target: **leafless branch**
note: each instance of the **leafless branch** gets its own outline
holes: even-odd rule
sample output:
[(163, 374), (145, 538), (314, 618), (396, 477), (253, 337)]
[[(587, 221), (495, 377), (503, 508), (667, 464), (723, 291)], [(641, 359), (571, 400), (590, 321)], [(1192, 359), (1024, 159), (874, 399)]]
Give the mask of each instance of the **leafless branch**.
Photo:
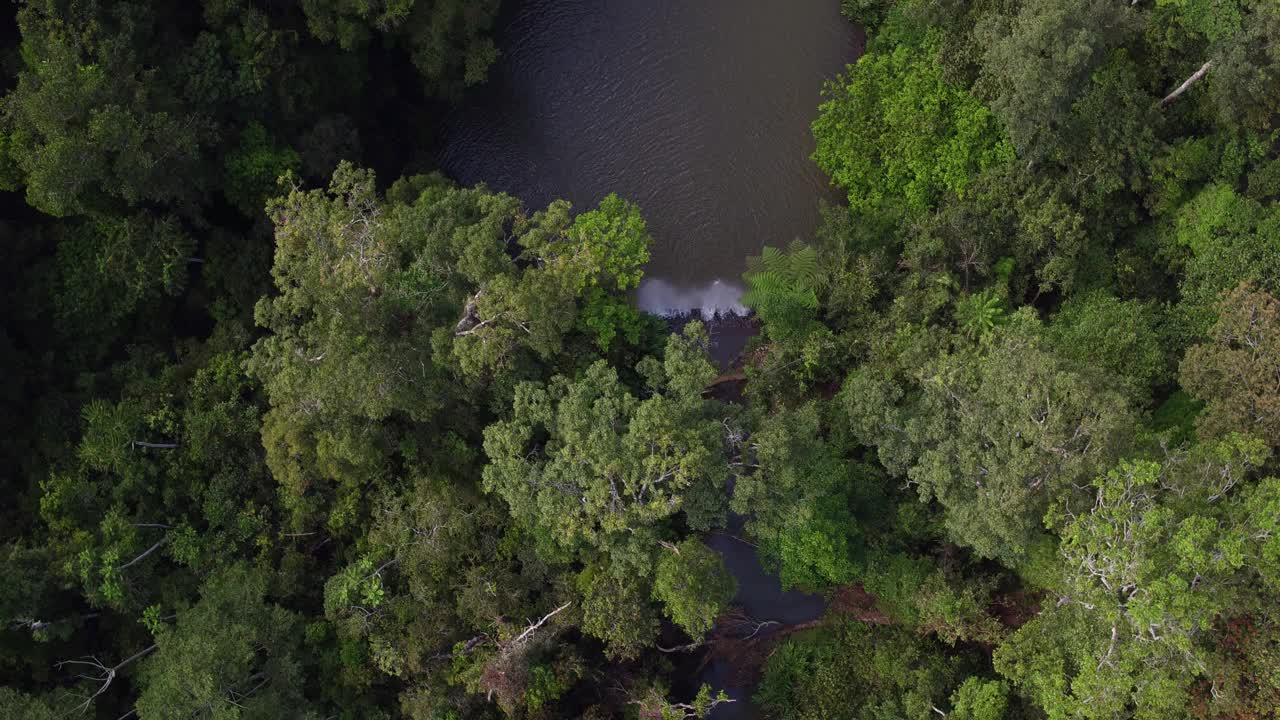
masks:
[(531, 625), (515, 639), (506, 645), (509, 647), (516, 647), (520, 645), (545, 624), (549, 620), (557, 614), (572, 605), (572, 600), (562, 605), (541, 618), (539, 621)]
[(94, 700), (108, 690), (120, 670), (138, 659), (145, 656), (157, 648), (157, 644), (153, 644), (109, 668), (101, 663), (96, 657), (90, 656), (75, 660), (65, 660), (57, 663), (56, 668), (61, 669), (69, 665), (80, 666), (85, 666), (97, 671), (97, 675), (80, 675), (79, 677), (99, 683), (98, 689), (73, 709), (71, 713), (84, 712), (90, 708)]
[(1213, 61), (1207, 61), (1194, 73), (1189, 77), (1178, 87), (1160, 101), (1159, 106), (1163, 108), (1167, 106), (1188, 90), (1192, 85), (1202, 79), (1209, 71), (1213, 66)]
[(122, 571), (138, 563), (153, 553), (167, 541), (169, 535), (166, 535), (145, 551), (125, 564), (116, 568), (117, 572)]

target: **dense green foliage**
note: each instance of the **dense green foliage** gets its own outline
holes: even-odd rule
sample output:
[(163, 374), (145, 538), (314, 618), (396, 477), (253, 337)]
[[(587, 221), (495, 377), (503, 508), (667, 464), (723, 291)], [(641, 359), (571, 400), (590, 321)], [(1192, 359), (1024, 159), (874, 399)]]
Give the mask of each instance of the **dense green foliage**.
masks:
[[(1273, 169), (1277, 157), (1271, 59), (1255, 40), (1273, 21), (1273, 4), (1248, 2), (1070, 3), (1055, 0), (967, 3), (907, 0), (876, 17), (875, 3), (846, 3), (845, 10), (881, 23), (866, 56), (832, 87), (815, 125), (817, 161), (848, 194), (850, 207), (832, 212), (819, 238), (818, 320), (832, 332), (820, 371), (795, 368), (814, 343), (774, 333), (755, 391), (775, 418), (799, 412), (791, 398), (817, 381), (840, 385), (841, 391), (811, 429), (786, 419), (801, 437), (818, 436), (852, 462), (874, 461), (924, 502), (925, 524), (902, 524), (902, 496), (879, 504), (897, 523), (862, 519), (869, 497), (863, 494), (834, 520), (814, 515), (809, 551), (777, 552), (783, 575), (822, 588), (814, 563), (836, 542), (845, 570), (825, 573), (826, 585), (856, 581), (878, 596), (887, 619), (947, 641), (966, 638), (995, 649), (991, 663), (963, 649), (897, 650), (891, 658), (858, 660), (871, 627), (851, 636), (815, 630), (788, 640), (769, 662), (759, 697), (777, 717), (915, 716), (1095, 718), (1271, 717), (1275, 669), (1264, 634), (1273, 620), (1274, 441), (1276, 288)], [(884, 709), (886, 702), (912, 703), (923, 674), (937, 683), (924, 710)], [(802, 509), (794, 494), (754, 506), (761, 541), (771, 538), (766, 509), (775, 502)], [(1183, 93), (1161, 101), (1206, 62), (1212, 63)], [(1262, 85), (1240, 79), (1239, 53), (1251, 53), (1247, 74)], [(945, 675), (944, 655), (972, 676)], [(823, 474), (797, 456), (807, 482)], [(856, 493), (857, 481), (833, 485)], [(787, 524), (806, 516), (792, 508)]]
[[(676, 332), (631, 304), (652, 244), (641, 208), (614, 194), (585, 209), (560, 200), (536, 208), (484, 186), (460, 187), (426, 161), (428, 116), (484, 78), (498, 51), (490, 37), (497, 0), (203, 0), (23, 0), (4, 18), (13, 42), (0, 50), (0, 201), (3, 205), (0, 450), (6, 496), (0, 519), (0, 718), (663, 718), (704, 718), (732, 699), (690, 676), (699, 652), (759, 678), (754, 701), (767, 718), (1144, 719), (1275, 718), (1280, 689), (1280, 83), (1280, 7), (1269, 0), (843, 0), (842, 12), (869, 28), (868, 52), (830, 84), (813, 126), (816, 162), (842, 193), (814, 236), (748, 260), (743, 300), (761, 331), (744, 356), (745, 391), (710, 362), (710, 328), (693, 321)], [(828, 613), (795, 627), (747, 616), (719, 542), (746, 543), (784, 587), (822, 594)]]
[(870, 53), (861, 58), (849, 75), (832, 83), (814, 130), (819, 146), (813, 158), (835, 183), (847, 191), (851, 211), (872, 216), (882, 213), (911, 217), (930, 206), (946, 191), (962, 195), (976, 173), (1013, 156), (1008, 141), (1002, 138), (994, 114), (969, 93), (946, 82), (938, 59), (942, 49), (939, 33), (932, 32), (923, 37), (906, 39), (883, 53)]

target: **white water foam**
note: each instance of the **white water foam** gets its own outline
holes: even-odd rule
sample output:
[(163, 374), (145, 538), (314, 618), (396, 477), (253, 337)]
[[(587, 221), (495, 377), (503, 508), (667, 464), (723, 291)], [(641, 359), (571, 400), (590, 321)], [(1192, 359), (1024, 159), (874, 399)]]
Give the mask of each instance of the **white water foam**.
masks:
[(705, 319), (718, 315), (747, 315), (750, 311), (739, 302), (744, 290), (735, 284), (717, 279), (705, 286), (685, 289), (658, 278), (644, 278), (637, 291), (637, 305), (643, 311), (651, 314), (665, 316), (684, 315), (694, 311), (700, 312)]

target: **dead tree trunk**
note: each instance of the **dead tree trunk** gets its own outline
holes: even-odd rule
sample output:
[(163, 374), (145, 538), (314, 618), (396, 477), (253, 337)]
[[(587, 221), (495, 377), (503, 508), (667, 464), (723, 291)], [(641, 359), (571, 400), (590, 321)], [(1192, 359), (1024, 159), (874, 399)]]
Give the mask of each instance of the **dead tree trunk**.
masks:
[(179, 447), (179, 445), (175, 443), (154, 443), (135, 440), (131, 440), (130, 444), (132, 448), (161, 449), (175, 449)]
[(153, 644), (111, 667), (107, 667), (94, 657), (90, 656), (77, 660), (68, 660), (57, 663), (56, 667), (60, 669), (68, 665), (85, 666), (95, 671), (94, 675), (82, 674), (77, 677), (99, 683), (97, 690), (87, 697), (73, 712), (82, 712), (88, 709), (96, 698), (104, 693), (110, 687), (119, 671), (131, 663), (155, 650), (158, 646)]
[(506, 645), (507, 647), (503, 650), (519, 647), (547, 622), (553, 617), (570, 606), (573, 602), (568, 602), (553, 610), (547, 614), (537, 622), (530, 625), (516, 638)]
[(703, 646), (703, 641), (695, 641), (684, 645), (682, 645), (668, 648), (661, 645), (655, 645), (655, 647), (659, 652), (671, 654), (671, 653), (690, 652)]
[(122, 571), (140, 562), (160, 548), (168, 540), (168, 535), (166, 535), (149, 548), (128, 562), (116, 568), (117, 573)]
[(1209, 71), (1213, 66), (1213, 61), (1207, 61), (1194, 73), (1189, 77), (1179, 86), (1165, 97), (1158, 105), (1163, 108), (1167, 106), (1188, 90), (1192, 85), (1202, 79)]

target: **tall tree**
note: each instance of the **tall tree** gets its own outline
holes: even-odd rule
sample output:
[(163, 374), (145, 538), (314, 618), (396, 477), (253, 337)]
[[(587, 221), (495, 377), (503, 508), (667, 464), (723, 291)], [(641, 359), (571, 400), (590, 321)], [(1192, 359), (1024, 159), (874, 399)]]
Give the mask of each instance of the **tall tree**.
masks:
[(1274, 446), (1280, 433), (1280, 302), (1268, 293), (1254, 290), (1245, 283), (1222, 296), (1218, 311), (1219, 317), (1211, 332), (1211, 342), (1190, 348), (1181, 365), (1181, 383), (1191, 395), (1206, 404), (1197, 421), (1198, 428), (1204, 436), (1217, 437), (1234, 432), (1246, 433), (1267, 439)]
[(736, 580), (728, 572), (721, 557), (699, 540), (691, 538), (677, 545), (671, 545), (657, 563), (654, 587), (654, 597), (662, 602), (668, 616), (692, 637), (699, 638), (711, 629), (719, 615), (733, 598), (737, 590)]
[(1257, 494), (1245, 483), (1268, 454), (1263, 442), (1238, 436), (1220, 444), (1198, 448), (1162, 462), (1126, 461), (1093, 482), (1096, 493), (1092, 503), (1067, 501), (1056, 510), (1066, 520), (1062, 535), (1062, 576), (1051, 589), (1059, 598), (1045, 612), (1015, 633), (996, 653), (996, 668), (1036, 700), (1051, 718), (1105, 718), (1132, 713), (1137, 717), (1164, 717), (1185, 712), (1190, 684), (1212, 663), (1204, 640), (1220, 616), (1256, 605), (1257, 580), (1267, 572), (1256, 519), (1251, 513)]
[(812, 128), (818, 144), (813, 159), (847, 194), (850, 207), (860, 214), (916, 217), (947, 192), (963, 194), (974, 174), (1012, 157), (1012, 151), (991, 111), (963, 89), (945, 82), (938, 60), (941, 36), (929, 32), (922, 38), (913, 37), (909, 29), (895, 27), (877, 40), (885, 50), (864, 55), (845, 75), (827, 86), (825, 101)]
[(576, 549), (586, 545), (615, 550), (643, 541), (645, 534), (682, 510), (693, 525), (706, 528), (708, 520), (689, 499), (722, 492), (727, 470), (721, 447), (723, 429), (700, 394), (716, 373), (703, 352), (683, 353), (680, 348), (705, 343), (705, 332), (697, 324), (669, 340), (666, 365), (653, 369), (650, 397), (641, 399), (621, 383), (617, 371), (601, 361), (591, 366), (580, 380), (556, 377), (548, 385), (524, 384), (518, 387), (511, 417), (485, 429), (485, 449), (491, 461), (484, 471), (484, 487), (505, 499), (514, 518), (548, 534), (565, 548)]
[(1259, 289), (1274, 293), (1280, 292), (1280, 286), (1275, 279), (1280, 271), (1280, 256), (1273, 238), (1280, 229), (1280, 211), (1237, 193), (1235, 189), (1224, 183), (1216, 183), (1206, 187), (1179, 208), (1174, 216), (1172, 232), (1164, 236), (1178, 245), (1174, 257), (1182, 260), (1179, 311), (1183, 315), (1182, 330), (1188, 340), (1195, 341), (1208, 333), (1214, 321), (1221, 294), (1246, 281), (1256, 284)]
[(953, 540), (1013, 566), (1022, 560), (1036, 533), (1042, 531), (1044, 514), (1051, 501), (1068, 493), (1114, 462), (1125, 448), (1133, 419), (1125, 399), (1080, 369), (1071, 367), (1044, 345), (1040, 322), (1023, 310), (1008, 325), (996, 328), (979, 344), (940, 355), (911, 370), (910, 384), (903, 386), (888, 373), (868, 367), (850, 375), (842, 394), (854, 433), (866, 443), (877, 446), (881, 461), (892, 471), (907, 475), (924, 500), (935, 500), (944, 508), (944, 523)]
[(158, 71), (138, 52), (155, 44), (161, 32), (149, 8), (136, 2), (104, 6), (93, 0), (65, 2), (38, 0), (26, 4), (18, 14), (24, 64), (16, 89), (5, 98), (3, 115), (8, 139), (6, 152), (23, 175), (29, 205), (58, 216), (82, 214), (90, 210), (146, 203), (191, 204), (199, 197), (205, 176), (197, 164), (208, 141), (209, 119), (186, 109)]
[(1015, 13), (987, 15), (976, 34), (980, 46), (986, 48), (979, 87), (991, 100), (991, 108), (998, 116), (1020, 158), (1037, 162), (1050, 156), (1068, 137), (1070, 109), (1094, 73), (1104, 62), (1110, 50), (1122, 45), (1134, 26), (1134, 9), (1108, 0), (1091, 0), (1081, 3), (1058, 0), (1030, 0), (1019, 4)]
[(142, 665), (140, 683), (142, 689), (135, 708), (139, 719), (187, 718), (271, 718), (285, 715), (301, 718), (321, 718), (307, 699), (299, 617), (267, 599), (269, 578), (262, 571), (237, 564), (214, 575), (202, 587), (198, 604), (179, 612), (172, 625), (157, 620), (154, 652)]

